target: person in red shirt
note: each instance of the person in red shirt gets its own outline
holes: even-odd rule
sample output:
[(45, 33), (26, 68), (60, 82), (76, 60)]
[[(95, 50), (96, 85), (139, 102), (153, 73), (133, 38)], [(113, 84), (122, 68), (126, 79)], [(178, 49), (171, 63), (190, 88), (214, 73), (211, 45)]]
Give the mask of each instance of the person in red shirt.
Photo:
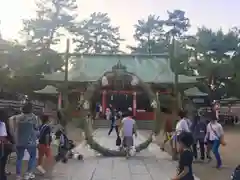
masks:
[(43, 161), (45, 155), (49, 162), (50, 161), (52, 157), (52, 153), (50, 145), (51, 145), (51, 127), (48, 125), (49, 121), (49, 116), (47, 115), (42, 115), (41, 118), (42, 124), (39, 129), (39, 137), (38, 154), (38, 164), (37, 169), (43, 174), (47, 173), (46, 172), (44, 168), (42, 167)]

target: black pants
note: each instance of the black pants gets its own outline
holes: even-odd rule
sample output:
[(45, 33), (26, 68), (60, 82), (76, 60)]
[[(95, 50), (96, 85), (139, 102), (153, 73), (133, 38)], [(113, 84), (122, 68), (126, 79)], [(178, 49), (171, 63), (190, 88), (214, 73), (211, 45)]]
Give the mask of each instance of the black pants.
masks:
[(6, 165), (8, 160), (8, 156), (11, 154), (11, 150), (7, 149), (9, 148), (4, 148), (4, 146), (1, 147), (1, 144), (0, 147), (0, 180), (7, 180), (6, 171), (5, 172), (6, 168)]
[(110, 130), (109, 130), (108, 134), (109, 136), (112, 132), (114, 128), (118, 137), (119, 135), (119, 133), (118, 126), (111, 126)]
[(195, 144), (193, 144), (192, 148), (194, 157), (197, 159), (198, 157), (197, 144), (199, 143), (200, 148), (200, 152), (201, 158), (203, 161), (205, 158), (205, 145), (203, 140), (196, 140)]

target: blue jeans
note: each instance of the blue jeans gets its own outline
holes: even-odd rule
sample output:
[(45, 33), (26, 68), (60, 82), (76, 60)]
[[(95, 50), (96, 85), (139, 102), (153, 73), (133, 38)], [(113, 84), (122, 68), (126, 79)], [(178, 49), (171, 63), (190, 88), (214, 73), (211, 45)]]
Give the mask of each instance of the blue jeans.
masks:
[(28, 168), (27, 172), (31, 172), (35, 169), (36, 163), (36, 159), (37, 147), (35, 146), (17, 146), (16, 149), (17, 156), (16, 165), (16, 174), (19, 175), (21, 174), (22, 166), (22, 162), (24, 157), (24, 153), (26, 149), (27, 150), (29, 154), (30, 157), (28, 163)]
[(215, 156), (217, 163), (217, 167), (220, 167), (222, 164), (221, 155), (220, 157), (219, 149), (221, 142), (220, 144), (220, 140), (214, 140), (213, 143), (212, 147), (212, 151)]

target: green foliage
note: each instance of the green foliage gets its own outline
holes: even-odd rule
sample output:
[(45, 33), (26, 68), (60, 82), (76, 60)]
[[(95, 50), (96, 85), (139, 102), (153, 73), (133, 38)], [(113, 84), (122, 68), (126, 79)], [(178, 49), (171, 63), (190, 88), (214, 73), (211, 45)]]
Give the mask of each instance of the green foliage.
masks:
[[(36, 16), (29, 19), (24, 19), (22, 33), (26, 40), (26, 45), (19, 44), (17, 41), (11, 42), (2, 39), (0, 34), (0, 66), (1, 84), (12, 84), (8, 86), (14, 87), (22, 83), (29, 87), (24, 81), (22, 77), (32, 77), (29, 82), (38, 82), (41, 74), (46, 73), (50, 73), (58, 70), (62, 70), (64, 59), (58, 53), (51, 49), (55, 45), (59, 44), (61, 37), (65, 36), (62, 32), (66, 31), (75, 37), (73, 42), (76, 46), (75, 51), (81, 53), (122, 53), (120, 49), (120, 44), (123, 40), (120, 35), (119, 27), (111, 25), (111, 20), (107, 13), (92, 13), (89, 18), (76, 23), (76, 16), (77, 5), (76, 0), (36, 0)], [(218, 98), (222, 96), (235, 96), (240, 97), (240, 93), (237, 91), (240, 86), (240, 51), (239, 47), (240, 41), (240, 28), (232, 28), (228, 32), (224, 32), (220, 29), (215, 31), (206, 27), (199, 27), (197, 33), (191, 36), (187, 36), (187, 32), (190, 27), (190, 21), (186, 16), (185, 12), (181, 10), (167, 11), (168, 18), (164, 19), (155, 15), (150, 15), (145, 19), (141, 19), (134, 25), (135, 31), (133, 36), (137, 44), (136, 47), (128, 46), (132, 53), (143, 53), (148, 54), (169, 53), (171, 61), (171, 68), (178, 74), (206, 76), (206, 80), (203, 83), (208, 86), (211, 92)], [(12, 77), (21, 77), (19, 81)], [(175, 43), (171, 42), (174, 37)], [(35, 84), (30, 87), (37, 87)]]
[(190, 26), (190, 22), (188, 18), (185, 16), (185, 12), (181, 10), (175, 10), (172, 12), (168, 11), (168, 18), (165, 22), (166, 26), (170, 27), (170, 30), (166, 33), (172, 36), (176, 36), (178, 37), (182, 36), (185, 32), (187, 32)]
[(37, 8), (36, 13), (36, 18), (27, 19), (23, 20), (24, 29), (22, 30), (24, 34), (28, 36), (27, 45), (30, 49), (39, 50), (46, 49), (50, 49), (51, 45), (55, 45), (59, 43), (60, 39), (63, 35), (59, 30), (62, 29), (68, 30), (74, 25), (73, 21), (74, 21), (76, 17), (74, 13), (77, 8), (76, 0), (37, 0), (36, 3)]
[(76, 17), (75, 10), (77, 9), (77, 5), (76, 0), (37, 0), (36, 3), (37, 10), (36, 11), (36, 18), (27, 19), (23, 20), (23, 26), (22, 33), (26, 38), (26, 49), (36, 52), (38, 57), (34, 56), (36, 65), (34, 71), (37, 73), (49, 73), (54, 72), (61, 69), (64, 63), (63, 58), (59, 56), (56, 52), (51, 49), (53, 45), (56, 45), (60, 43), (60, 38), (64, 36), (64, 34), (60, 32), (64, 30), (68, 31), (74, 25), (74, 21)]
[(76, 24), (75, 28), (72, 28), (72, 32), (75, 34), (74, 42), (76, 46), (75, 52), (86, 53), (113, 53), (113, 54), (121, 52), (119, 48), (120, 46), (120, 42), (124, 40), (120, 38), (119, 27), (114, 27), (116, 26), (111, 25), (111, 19), (109, 18), (107, 13), (96, 12), (92, 14), (91, 14), (89, 19), (86, 19)]
[(135, 39), (137, 43), (137, 47), (133, 47), (129, 46), (128, 48), (130, 48), (133, 54), (134, 53), (143, 53), (147, 54), (156, 53), (161, 53), (166, 52), (166, 39), (164, 33), (163, 26), (163, 22), (160, 18), (159, 16), (151, 15), (149, 15), (147, 19), (148, 20), (141, 19), (143, 20), (138, 20), (138, 23), (134, 25), (135, 30), (134, 39)]

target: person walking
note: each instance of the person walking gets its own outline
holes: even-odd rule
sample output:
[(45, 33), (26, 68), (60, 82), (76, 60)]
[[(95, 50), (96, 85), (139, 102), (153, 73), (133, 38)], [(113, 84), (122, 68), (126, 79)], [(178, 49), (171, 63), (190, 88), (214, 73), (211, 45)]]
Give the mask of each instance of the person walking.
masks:
[(203, 162), (205, 159), (205, 147), (204, 140), (206, 135), (206, 131), (207, 125), (203, 118), (201, 117), (199, 112), (197, 112), (197, 114), (194, 118), (191, 128), (192, 133), (193, 135), (194, 141), (192, 149), (193, 149), (193, 154), (196, 161), (198, 158), (197, 145), (199, 144), (200, 149), (201, 159)]
[(111, 111), (111, 124), (110, 129), (108, 133), (109, 136), (112, 132), (113, 130), (114, 129), (115, 129), (117, 137), (118, 135), (119, 137), (119, 132), (117, 124), (117, 114), (116, 110), (110, 109)]
[(49, 121), (49, 116), (47, 115), (42, 115), (40, 119), (41, 119), (42, 124), (39, 128), (39, 136), (38, 153), (38, 165), (37, 167), (38, 171), (45, 175), (46, 171), (43, 167), (43, 159), (45, 155), (48, 161), (48, 164), (51, 164), (52, 153), (50, 145), (51, 145), (52, 138), (51, 137), (51, 127), (48, 125)]
[(217, 122), (217, 120), (216, 116), (213, 116), (212, 120), (208, 123), (207, 128), (207, 132), (205, 138), (205, 142), (208, 142), (210, 145), (211, 143), (212, 151), (215, 157), (217, 162), (216, 167), (217, 168), (221, 168), (222, 164), (222, 161), (219, 150), (221, 144), (224, 145), (226, 145), (224, 139), (224, 133), (223, 128), (221, 124)]
[(16, 149), (17, 158), (16, 163), (16, 179), (19, 180), (21, 179), (22, 163), (24, 157), (24, 153), (26, 149), (27, 150), (29, 154), (30, 157), (28, 163), (28, 167), (27, 171), (24, 175), (24, 179), (26, 180), (35, 178), (35, 174), (34, 176), (33, 171), (35, 169), (36, 165), (37, 142), (38, 132), (38, 120), (36, 116), (32, 113), (33, 108), (31, 103), (27, 102), (23, 107), (22, 110), (22, 114), (17, 115), (13, 120), (12, 124), (13, 126), (12, 128), (15, 133)]
[(134, 146), (134, 142), (133, 135), (137, 136), (136, 127), (136, 122), (132, 117), (130, 114), (131, 112), (127, 113), (126, 113), (124, 118), (123, 118), (121, 123), (122, 129), (123, 141), (123, 145), (126, 149), (126, 158), (129, 158), (131, 156), (130, 153), (131, 148)]
[(4, 110), (0, 110), (0, 179), (3, 180), (7, 180), (6, 167), (7, 162), (8, 160), (8, 156), (10, 155), (14, 148), (14, 139), (10, 131), (9, 125), (8, 122), (8, 117), (5, 111)]
[(175, 132), (174, 136), (172, 137), (173, 139), (173, 160), (176, 160), (177, 159), (177, 155), (179, 151), (178, 148), (178, 136), (183, 132), (191, 132), (190, 127), (191, 127), (191, 123), (189, 119), (187, 117), (187, 112), (183, 110), (180, 110), (178, 114), (178, 115), (180, 119), (177, 123), (176, 125)]

